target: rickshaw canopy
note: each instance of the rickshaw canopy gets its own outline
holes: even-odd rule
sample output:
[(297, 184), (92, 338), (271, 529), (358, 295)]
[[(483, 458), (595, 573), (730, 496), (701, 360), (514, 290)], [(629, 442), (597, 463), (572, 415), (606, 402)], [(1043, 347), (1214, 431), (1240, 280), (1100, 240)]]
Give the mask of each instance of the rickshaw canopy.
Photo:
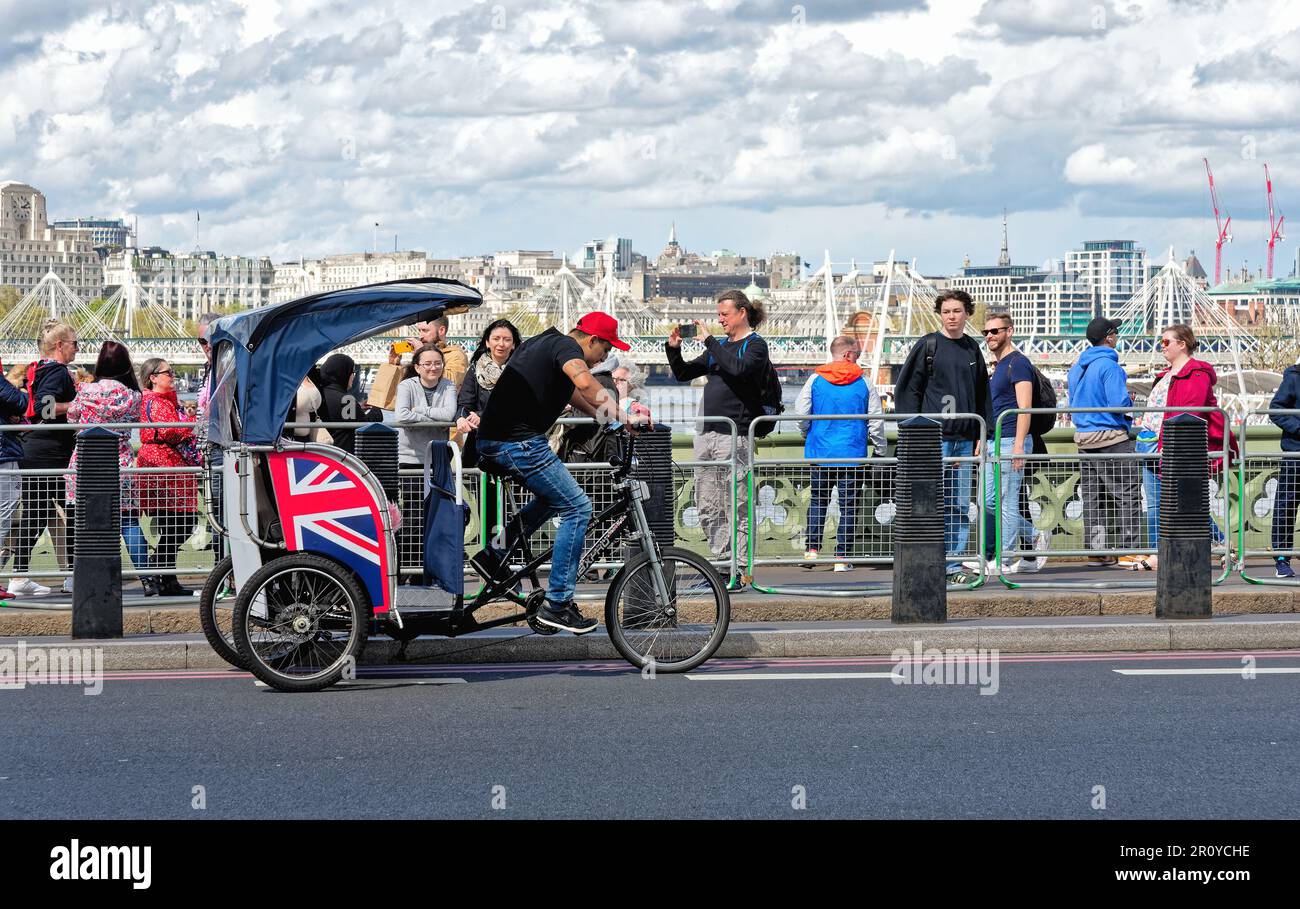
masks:
[[(461, 282), (435, 278), (415, 278), (320, 293), (297, 300), (227, 316), (215, 322), (209, 336), (214, 365), (219, 371), (214, 383), (213, 398), (217, 397), (216, 383), (234, 381), (233, 398), (241, 422), (240, 440), (252, 444), (272, 444), (279, 436), (302, 380), (319, 360), (333, 350), (406, 324), (430, 320), (481, 305), (481, 294)], [(217, 441), (230, 435), (217, 421), (230, 416), (216, 407), (209, 407), (209, 437)], [(233, 368), (228, 375), (220, 370), (233, 354)]]

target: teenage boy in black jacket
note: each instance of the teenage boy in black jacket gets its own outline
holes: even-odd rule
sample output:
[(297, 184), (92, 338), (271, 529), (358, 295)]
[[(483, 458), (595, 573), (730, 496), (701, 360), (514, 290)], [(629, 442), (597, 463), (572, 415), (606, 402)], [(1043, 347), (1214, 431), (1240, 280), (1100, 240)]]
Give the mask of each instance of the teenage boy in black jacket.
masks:
[[(979, 342), (965, 335), (966, 323), (974, 312), (974, 303), (969, 294), (959, 290), (941, 292), (933, 305), (943, 328), (918, 340), (898, 374), (895, 386), (895, 411), (900, 414), (974, 413), (983, 417), (987, 426), (991, 424), (988, 374)], [(953, 583), (972, 583), (978, 575), (965, 576), (960, 561), (966, 553), (970, 530), (969, 511), (973, 462), (965, 461), (945, 468), (945, 545), (949, 558), (947, 570)], [(942, 420), (942, 453), (945, 458), (971, 457), (979, 454), (982, 441), (979, 422), (968, 420)]]

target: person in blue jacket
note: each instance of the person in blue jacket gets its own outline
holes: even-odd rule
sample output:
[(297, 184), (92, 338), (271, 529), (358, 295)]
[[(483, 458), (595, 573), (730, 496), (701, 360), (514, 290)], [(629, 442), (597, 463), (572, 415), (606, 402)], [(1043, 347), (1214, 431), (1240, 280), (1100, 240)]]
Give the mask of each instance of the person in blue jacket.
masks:
[[(1300, 454), (1293, 457), (1281, 457), (1273, 508), (1271, 535), (1271, 546), (1275, 553), (1275, 575), (1279, 578), (1293, 578), (1297, 575), (1290, 564), (1291, 552), (1296, 548), (1294, 540), (1297, 505), (1300, 501)], [(1300, 409), (1300, 365), (1292, 365), (1284, 371), (1281, 383), (1270, 404), (1270, 411)], [(1283, 452), (1300, 452), (1300, 414), (1286, 414), (1270, 413), (1270, 420), (1282, 430), (1280, 445)]]
[(1108, 548), (1108, 533), (1112, 533), (1111, 547), (1126, 551), (1122, 558), (1101, 554), (1089, 558), (1088, 566), (1132, 568), (1141, 559), (1132, 552), (1138, 548), (1141, 523), (1141, 478), (1139, 461), (1121, 456), (1134, 454), (1136, 447), (1131, 434), (1132, 418), (1127, 412), (1079, 413), (1074, 408), (1120, 408), (1134, 406), (1127, 388), (1127, 377), (1116, 352), (1120, 323), (1099, 316), (1091, 321), (1085, 333), (1091, 344), (1068, 373), (1068, 397), (1076, 446), (1081, 455), (1098, 456), (1081, 458), (1080, 495), (1083, 507), (1084, 547), (1101, 550)]
[[(827, 508), (832, 488), (837, 488), (840, 514), (837, 536), (835, 571), (851, 571), (854, 566), (850, 560), (856, 519), (856, 500), (862, 477), (862, 465), (817, 465), (817, 458), (867, 458), (869, 440), (876, 456), (884, 456), (886, 443), (882, 420), (807, 420), (798, 424), (805, 438), (805, 459), (811, 461), (811, 494), (808, 515), (805, 561), (814, 563), (821, 548)], [(859, 415), (881, 413), (880, 396), (856, 363), (861, 353), (860, 343), (849, 337), (841, 336), (833, 340), (830, 349), (832, 360), (814, 371), (801, 390), (796, 403), (796, 412), (802, 415)]]
[[(24, 455), (22, 433), (15, 431), (2, 431), (0, 435), (0, 541), (7, 540), (14, 516), (21, 497), (21, 477), (19, 471), (19, 463)], [(0, 422), (7, 424), (17, 424), (22, 422), (28, 406), (28, 398), (26, 393), (4, 380), (0, 380)], [(0, 376), (4, 366), (0, 363)]]

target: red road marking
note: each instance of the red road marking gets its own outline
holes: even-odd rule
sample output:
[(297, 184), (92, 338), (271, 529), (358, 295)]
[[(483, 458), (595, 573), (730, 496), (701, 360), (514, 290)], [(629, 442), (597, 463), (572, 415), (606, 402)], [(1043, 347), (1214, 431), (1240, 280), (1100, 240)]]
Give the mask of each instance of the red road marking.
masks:
[[(360, 679), (424, 675), (432, 673), (461, 675), (478, 674), (605, 672), (631, 673), (637, 671), (623, 660), (604, 661), (494, 664), (393, 664), (359, 667)], [(1001, 663), (1155, 662), (1205, 660), (1238, 661), (1243, 657), (1266, 658), (1295, 658), (1300, 652), (1295, 650), (1138, 652), (1049, 654), (1000, 654)], [(694, 671), (701, 672), (758, 668), (843, 667), (892, 665), (896, 662), (891, 656), (866, 657), (716, 658)], [(133, 681), (246, 680), (254, 678), (251, 674), (243, 671), (194, 669), (190, 670), (117, 670), (104, 672), (104, 681)]]

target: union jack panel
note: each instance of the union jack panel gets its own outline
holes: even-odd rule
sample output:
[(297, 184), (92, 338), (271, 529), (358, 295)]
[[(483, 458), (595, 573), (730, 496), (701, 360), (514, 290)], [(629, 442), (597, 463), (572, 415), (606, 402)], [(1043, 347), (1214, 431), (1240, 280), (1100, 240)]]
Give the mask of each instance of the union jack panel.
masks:
[(334, 559), (353, 569), (369, 595), (375, 614), (388, 612), (390, 604), (388, 586), (389, 563), (387, 541), (384, 537), (381, 510), (387, 504), (376, 501), (370, 490), (356, 473), (345, 465), (320, 455), (301, 452), (272, 452), (267, 455), (278, 511), (289, 551), (315, 552)]

